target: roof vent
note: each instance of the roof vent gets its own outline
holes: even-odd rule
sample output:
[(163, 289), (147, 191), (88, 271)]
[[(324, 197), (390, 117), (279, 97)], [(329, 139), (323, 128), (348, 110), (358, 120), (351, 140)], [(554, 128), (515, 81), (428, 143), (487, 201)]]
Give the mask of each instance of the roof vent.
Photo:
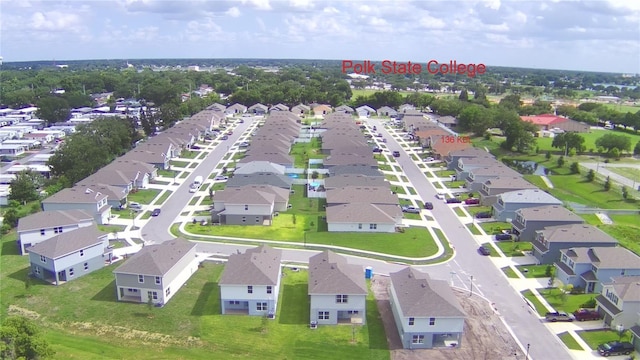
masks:
[(92, 192), (94, 191), (89, 188), (88, 187), (85, 191), (85, 194), (87, 194), (94, 193)]

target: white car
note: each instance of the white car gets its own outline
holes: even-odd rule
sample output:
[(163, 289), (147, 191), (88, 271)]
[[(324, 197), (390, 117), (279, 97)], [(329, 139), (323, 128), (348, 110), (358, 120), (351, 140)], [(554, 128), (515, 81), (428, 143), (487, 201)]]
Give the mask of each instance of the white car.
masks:
[(219, 175), (215, 177), (214, 176), (214, 180), (228, 180), (228, 176)]
[(437, 193), (436, 196), (437, 199), (439, 199), (443, 200), (445, 198), (445, 194), (441, 193)]

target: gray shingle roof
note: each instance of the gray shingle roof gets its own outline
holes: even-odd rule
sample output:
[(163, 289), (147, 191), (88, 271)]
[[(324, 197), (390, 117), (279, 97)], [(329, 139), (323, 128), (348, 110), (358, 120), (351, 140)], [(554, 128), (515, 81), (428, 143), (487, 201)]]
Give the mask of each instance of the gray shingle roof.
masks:
[(614, 238), (600, 229), (592, 225), (586, 224), (572, 224), (570, 225), (564, 225), (547, 227), (537, 232), (542, 233), (545, 240), (549, 242), (577, 242), (582, 243), (591, 242), (604, 243), (602, 242), (615, 243), (619, 242)]
[(102, 238), (108, 234), (99, 230), (95, 224), (91, 226), (79, 228), (69, 232), (66, 232), (37, 244), (29, 248), (29, 252), (44, 256), (51, 259), (55, 259), (82, 249), (101, 243), (103, 240)]
[(259, 172), (261, 173), (243, 174), (236, 174), (227, 181), (227, 187), (239, 187), (247, 185), (270, 185), (281, 188), (289, 189), (294, 181), (289, 177), (284, 175), (273, 173)]
[(367, 290), (364, 271), (362, 266), (347, 263), (346, 258), (329, 250), (323, 252), (312, 256), (309, 260), (309, 271), (308, 294), (334, 294), (357, 295), (367, 295)]
[(359, 203), (354, 203), (350, 204), (344, 204), (327, 206), (326, 211), (327, 223), (364, 223), (368, 224), (373, 223), (387, 223), (396, 224), (396, 218), (402, 218), (402, 211), (398, 205), (360, 203)]
[(507, 192), (500, 194), (499, 197), (506, 203), (535, 203), (547, 205), (557, 204), (558, 205), (562, 205), (562, 201), (558, 199), (544, 191), (539, 189), (526, 189), (524, 190), (519, 190)]
[(183, 239), (178, 238), (155, 245), (149, 245), (144, 247), (137, 253), (116, 269), (113, 273), (133, 274), (153, 276), (163, 276), (189, 252), (198, 245)]
[(219, 281), (219, 285), (276, 285), (278, 282), (278, 278), (281, 264), (282, 250), (272, 248), (266, 245), (247, 250), (244, 254), (231, 254)]
[(533, 189), (537, 187), (526, 180), (520, 176), (500, 176), (485, 181), (484, 184), (489, 188), (502, 188), (525, 189)]
[(520, 213), (525, 220), (530, 221), (538, 221), (542, 220), (555, 221), (574, 221), (578, 223), (584, 223), (584, 219), (583, 219), (569, 210), (559, 205), (545, 205), (547, 206), (542, 206), (518, 209), (515, 213)]
[(384, 177), (383, 173), (378, 170), (380, 169), (375, 169), (368, 165), (363, 164), (361, 165), (340, 165), (334, 166), (329, 169), (330, 176), (335, 176), (349, 174), (356, 174), (375, 177)]
[(431, 279), (428, 274), (421, 272), (410, 267), (408, 267), (397, 272), (390, 274), (391, 281), (391, 285), (395, 290), (398, 300), (399, 305), (402, 311), (404, 317), (464, 317), (465, 313), (452, 290), (446, 281)]
[(352, 186), (348, 186), (346, 187), (327, 190), (326, 200), (327, 198), (327, 204), (362, 203), (387, 204), (398, 205), (399, 201), (397, 196), (391, 193), (391, 190), (387, 187)]
[(44, 211), (32, 214), (19, 219), (17, 230), (19, 232), (31, 230), (45, 229), (54, 227), (74, 225), (84, 221), (93, 221), (93, 216), (85, 211), (83, 210), (67, 210), (65, 211), (59, 210), (53, 211)]
[(330, 177), (324, 179), (325, 188), (336, 188), (348, 186), (389, 186), (389, 182), (388, 184), (383, 177), (372, 177), (363, 175), (355, 174), (344, 174)]
[(622, 247), (577, 247), (561, 251), (565, 253), (577, 263), (590, 263), (598, 267), (599, 270), (608, 269), (640, 269), (640, 257), (628, 250)]
[(636, 302), (640, 301), (640, 276), (622, 276), (620, 277), (616, 277), (612, 279), (613, 286), (616, 292), (620, 297), (623, 301), (630, 302)]
[(101, 200), (107, 197), (107, 195), (94, 190), (92, 188), (83, 186), (76, 186), (71, 188), (67, 188), (60, 191), (47, 198), (42, 201), (44, 203), (97, 203)]

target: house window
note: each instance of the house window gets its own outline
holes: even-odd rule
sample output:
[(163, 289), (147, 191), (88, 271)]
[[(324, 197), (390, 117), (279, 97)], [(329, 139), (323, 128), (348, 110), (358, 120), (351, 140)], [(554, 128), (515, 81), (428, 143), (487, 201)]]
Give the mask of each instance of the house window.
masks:
[(155, 276), (155, 284), (160, 285), (161, 283), (161, 277), (159, 276)]
[(370, 230), (374, 230), (377, 229), (377, 224), (369, 224), (369, 228)]
[(256, 223), (260, 223), (260, 218), (258, 217), (256, 217), (255, 220)]
[(327, 311), (321, 311), (319, 312), (318, 313), (318, 319), (321, 320), (329, 320), (329, 312)]
[(254, 293), (253, 292), (253, 286), (247, 286), (247, 292), (250, 294)]
[(36, 266), (34, 269), (35, 274), (40, 274), (40, 268)]
[(137, 293), (138, 291), (138, 289), (130, 288), (127, 289), (128, 291), (129, 292)]
[(165, 295), (168, 296), (170, 295), (171, 291), (170, 292), (170, 287), (168, 287), (165, 292)]
[(43, 263), (44, 263), (48, 262), (46, 261), (46, 257), (41, 255), (40, 257), (40, 261)]
[(144, 275), (138, 275), (138, 282), (140, 283), (144, 283)]
[(229, 304), (234, 305), (240, 305), (240, 301), (236, 301), (238, 300), (234, 301), (229, 301)]
[(595, 265), (592, 265), (592, 271), (595, 273), (597, 273), (598, 269)]
[(348, 314), (352, 315), (356, 315), (359, 314), (359, 311), (354, 310), (350, 310), (349, 309)]
[(74, 276), (74, 269), (72, 268), (71, 267), (68, 271), (70, 277)]
[(362, 227), (363, 227), (361, 223), (358, 224), (358, 229), (362, 229)]
[(84, 255), (84, 250), (82, 249), (80, 251), (79, 249), (79, 254), (82, 258)]
[(257, 304), (256, 302), (256, 307), (257, 311), (266, 311), (267, 309), (267, 303), (265, 302), (258, 302)]
[(249, 206), (248, 205), (244, 205), (244, 210), (249, 210)]
[(242, 217), (242, 221), (243, 223), (246, 222), (246, 217)]
[(625, 274), (625, 269), (622, 269), (621, 272), (621, 276), (624, 276)]
[(433, 326), (434, 324), (435, 326), (435, 320), (437, 320), (433, 317), (432, 316), (429, 320), (429, 325)]
[(414, 325), (415, 321), (415, 318), (411, 317), (408, 320), (408, 325)]
[(412, 344), (424, 344), (424, 335), (413, 335), (412, 340)]
[(567, 258), (566, 254), (563, 254), (562, 257), (562, 262), (566, 262)]
[(59, 234), (57, 233), (62, 233), (63, 231), (62, 232), (62, 227), (54, 227), (54, 233)]
[(87, 271), (89, 268), (89, 266), (87, 262), (86, 261), (83, 265), (85, 271)]
[(158, 300), (158, 295), (157, 291), (148, 291), (148, 298), (155, 300)]
[(40, 233), (42, 237), (43, 236), (45, 235), (45, 229), (40, 229)]
[(336, 303), (348, 303), (348, 295), (336, 295)]
[(267, 294), (272, 294), (272, 286), (267, 286), (266, 289)]

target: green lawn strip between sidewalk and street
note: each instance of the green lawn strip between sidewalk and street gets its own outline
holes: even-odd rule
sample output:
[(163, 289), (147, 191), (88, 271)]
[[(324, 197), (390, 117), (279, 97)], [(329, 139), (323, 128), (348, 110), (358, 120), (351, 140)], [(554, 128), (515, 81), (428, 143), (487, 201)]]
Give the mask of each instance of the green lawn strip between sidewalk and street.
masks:
[(454, 207), (453, 209), (456, 214), (460, 217), (465, 217), (467, 216), (465, 212), (459, 207)]
[(543, 305), (531, 291), (532, 290), (525, 290), (521, 292), (525, 298), (529, 301), (534, 308), (538, 315), (543, 316), (548, 312), (547, 308)]
[(168, 190), (166, 190), (158, 199), (156, 202), (156, 205), (160, 205), (164, 204), (164, 203), (172, 193), (172, 191)]
[(575, 339), (570, 333), (566, 332), (563, 332), (557, 335), (560, 339), (567, 347), (568, 348), (572, 350), (584, 350), (580, 344)]
[(501, 268), (501, 269), (505, 274), (508, 278), (519, 278), (519, 277), (515, 271), (510, 267), (512, 266), (508, 266)]
[(481, 233), (473, 223), (471, 223), (466, 225), (469, 229), (473, 235), (481, 235)]

